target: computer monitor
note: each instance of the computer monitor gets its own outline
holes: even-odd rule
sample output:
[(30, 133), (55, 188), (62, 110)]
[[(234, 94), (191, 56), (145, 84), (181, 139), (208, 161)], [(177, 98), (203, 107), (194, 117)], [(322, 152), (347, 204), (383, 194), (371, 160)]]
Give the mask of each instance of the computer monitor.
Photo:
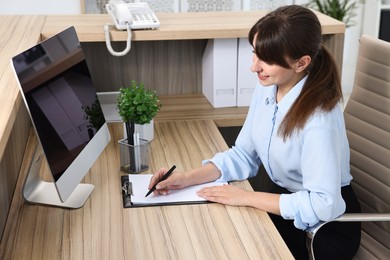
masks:
[[(75, 208), (82, 207), (95, 187), (91, 184), (80, 183), (110, 141), (110, 135), (84, 55), (74, 27), (71, 27), (63, 31), (12, 58), (11, 62), (18, 80), (21, 94), (23, 98), (39, 141), (23, 189), (23, 196), (28, 202), (62, 207)], [(39, 173), (44, 155), (53, 177), (53, 182), (42, 181)]]

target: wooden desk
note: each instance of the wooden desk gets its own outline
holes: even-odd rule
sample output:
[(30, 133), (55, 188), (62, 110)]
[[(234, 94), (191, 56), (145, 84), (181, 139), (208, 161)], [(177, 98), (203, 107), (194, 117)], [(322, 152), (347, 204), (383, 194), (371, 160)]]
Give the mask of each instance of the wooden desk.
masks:
[[(161, 24), (159, 28), (155, 30), (134, 30), (132, 40), (137, 41), (184, 40), (227, 38), (233, 38), (246, 37), (248, 33), (248, 28), (255, 23), (258, 19), (266, 14), (266, 11), (255, 11), (251, 12), (210, 12), (178, 13), (156, 13)], [(91, 14), (89, 15), (68, 15), (48, 16), (46, 23), (42, 31), (43, 38), (49, 37), (65, 29), (70, 25), (74, 25), (80, 37), (80, 41), (85, 42), (105, 42), (103, 27), (104, 24), (113, 24), (112, 20), (110, 16), (103, 14)], [(111, 33), (113, 41), (126, 41), (127, 33), (118, 31), (111, 25)]]
[[(15, 55), (39, 42), (42, 38), (50, 36), (71, 25), (75, 26), (90, 64), (95, 65), (90, 69), (99, 85), (99, 91), (109, 91), (116, 90), (131, 79), (136, 79), (159, 92), (162, 97), (163, 107), (156, 120), (166, 121), (188, 119), (213, 119), (219, 126), (240, 125), (246, 116), (246, 108), (231, 108), (213, 109), (200, 94), (201, 58), (207, 39), (245, 37), (250, 27), (258, 19), (265, 14), (262, 10), (257, 12), (158, 14), (162, 24), (158, 31), (138, 31), (134, 33), (133, 58), (116, 58), (107, 53), (103, 40), (103, 24), (111, 21), (107, 15), (49, 16), (0, 16), (0, 82), (0, 237), (3, 230), (12, 198), (26, 144), (31, 123), (21, 98), (15, 76), (10, 65), (10, 59)], [(342, 61), (345, 24), (317, 12), (322, 25), (324, 37), (337, 62), (341, 67)], [(122, 48), (126, 33), (112, 30), (113, 46)], [(135, 60), (144, 60), (144, 67), (140, 68)], [(159, 63), (154, 62), (154, 58), (165, 62)]]
[(36, 44), (40, 39), (40, 33), (45, 20), (45, 16), (0, 16), (0, 114), (0, 238), (7, 218), (8, 212), (14, 192), (16, 182), (27, 141), (31, 123), (21, 97), (14, 73), (10, 65), (11, 58), (16, 54)]
[[(226, 206), (218, 204), (189, 205), (122, 209), (120, 175), (125, 173), (119, 172), (119, 149), (117, 141), (123, 137), (123, 129), (121, 124), (111, 124), (112, 141), (86, 177), (86, 182), (94, 184), (96, 188), (82, 209), (72, 210), (24, 204), (20, 190), (26, 171), (27, 160), (25, 160), (17, 186), (7, 225), (5, 229), (3, 241), (0, 247), (0, 259), (126, 259), (294, 259), (266, 213), (252, 208)], [(212, 120), (193, 121), (157, 122), (155, 126), (155, 138), (150, 144), (151, 171), (176, 164), (181, 171), (200, 166), (202, 159), (210, 158), (214, 153), (228, 149)], [(31, 144), (37, 140), (32, 135), (25, 159), (31, 158)], [(231, 184), (251, 190), (248, 181)]]
[[(159, 28), (155, 30), (137, 30), (133, 31), (133, 41), (146, 41), (202, 39), (236, 38), (247, 37), (249, 30), (257, 20), (266, 15), (268, 11), (261, 10), (257, 11), (216, 12), (171, 13), (156, 13), (161, 24)], [(81, 42), (105, 42), (103, 27), (104, 24), (112, 24), (112, 18), (105, 14), (89, 14), (87, 15), (51, 15), (47, 17), (42, 33), (43, 38), (49, 37), (65, 29), (71, 25), (74, 25), (79, 35)], [(314, 10), (317, 15), (322, 25), (322, 33), (325, 35), (344, 34), (345, 28), (343, 23)], [(127, 33), (122, 31), (118, 31), (112, 26), (110, 31), (112, 36), (112, 41), (126, 41)]]

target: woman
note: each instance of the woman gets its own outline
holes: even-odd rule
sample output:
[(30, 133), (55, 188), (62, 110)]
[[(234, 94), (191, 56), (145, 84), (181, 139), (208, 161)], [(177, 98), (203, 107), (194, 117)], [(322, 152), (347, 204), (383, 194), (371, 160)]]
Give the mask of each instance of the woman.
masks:
[[(340, 101), (342, 97), (340, 80), (334, 60), (322, 44), (321, 25), (313, 12), (301, 6), (293, 5), (278, 8), (259, 20), (249, 31), (249, 40), (253, 47), (253, 60), (252, 71), (258, 75), (259, 83), (254, 92), (248, 115), (234, 146), (230, 150), (217, 154), (210, 160), (203, 162), (203, 166), (185, 173), (174, 172), (168, 179), (158, 184), (155, 194), (165, 194), (171, 189), (178, 189), (188, 186), (220, 179), (226, 181), (247, 179), (257, 174), (259, 166), (263, 165), (273, 183), (271, 192), (249, 192), (230, 185), (202, 189), (197, 194), (210, 201), (231, 205), (254, 207), (268, 212), (272, 220), (296, 259), (309, 259), (305, 243), (307, 232), (323, 222), (332, 220), (345, 212), (359, 212), (359, 205), (350, 184), (352, 178), (349, 169), (349, 148)], [(348, 259), (354, 255), (360, 243), (360, 224), (349, 224), (333, 222), (323, 227), (314, 248), (316, 259)], [(151, 188), (167, 170), (161, 169), (155, 173), (150, 184)]]

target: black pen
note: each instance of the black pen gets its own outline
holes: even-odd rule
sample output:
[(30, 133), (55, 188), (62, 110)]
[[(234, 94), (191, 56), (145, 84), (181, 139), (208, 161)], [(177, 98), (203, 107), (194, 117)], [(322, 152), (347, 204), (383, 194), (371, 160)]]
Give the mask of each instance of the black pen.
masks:
[(145, 196), (146, 197), (150, 195), (156, 188), (157, 184), (165, 180), (169, 177), (176, 167), (174, 164), (167, 172), (167, 173), (163, 175), (161, 179), (151, 188)]

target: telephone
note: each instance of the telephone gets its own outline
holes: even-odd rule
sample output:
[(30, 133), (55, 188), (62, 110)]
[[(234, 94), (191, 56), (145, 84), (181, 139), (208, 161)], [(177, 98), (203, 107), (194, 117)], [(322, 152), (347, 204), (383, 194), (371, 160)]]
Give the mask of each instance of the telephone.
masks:
[(126, 22), (130, 25), (131, 29), (155, 29), (159, 27), (160, 23), (158, 19), (152, 10), (147, 3), (142, 2), (138, 3), (126, 3), (123, 1), (115, 1), (111, 0), (106, 6), (107, 11), (112, 17), (116, 27), (119, 30), (127, 30)]
[(138, 3), (129, 3), (122, 0), (110, 0), (108, 4), (105, 6), (108, 14), (112, 17), (115, 26), (117, 30), (127, 30), (128, 32), (127, 44), (125, 50), (121, 52), (117, 52), (112, 49), (110, 41), (110, 36), (109, 32), (108, 25), (104, 26), (107, 47), (110, 53), (115, 56), (122, 56), (126, 54), (130, 51), (131, 43), (131, 29), (156, 29), (160, 26), (160, 22), (152, 10), (147, 3), (140, 2)]

